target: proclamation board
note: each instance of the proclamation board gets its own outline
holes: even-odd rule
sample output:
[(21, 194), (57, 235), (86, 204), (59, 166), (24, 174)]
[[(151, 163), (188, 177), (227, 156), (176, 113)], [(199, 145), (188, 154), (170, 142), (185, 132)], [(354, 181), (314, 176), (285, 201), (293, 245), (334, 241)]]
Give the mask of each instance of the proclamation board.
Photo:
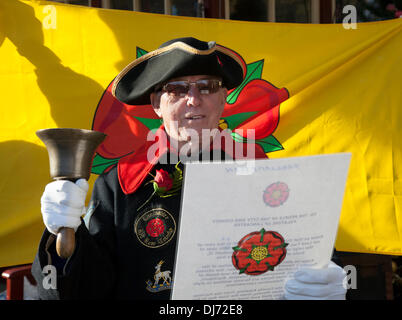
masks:
[(182, 202), (172, 294), (171, 299), (282, 299), (285, 282), (301, 267), (321, 268), (326, 266), (330, 261), (336, 237), (351, 154), (347, 153), (276, 159), (189, 163), (185, 164)]

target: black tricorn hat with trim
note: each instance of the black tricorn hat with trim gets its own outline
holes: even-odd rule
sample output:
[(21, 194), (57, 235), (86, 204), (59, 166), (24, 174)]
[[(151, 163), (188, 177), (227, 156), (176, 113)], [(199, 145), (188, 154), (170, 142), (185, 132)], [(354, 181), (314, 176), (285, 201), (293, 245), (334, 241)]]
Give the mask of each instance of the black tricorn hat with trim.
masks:
[(144, 55), (133, 61), (120, 72), (114, 80), (112, 91), (113, 96), (124, 103), (132, 105), (141, 105), (150, 104), (150, 95), (156, 86), (177, 77), (196, 75), (210, 75), (222, 78), (223, 86), (229, 90), (241, 84), (246, 74), (246, 65), (243, 59), (235, 52), (212, 41), (208, 42), (201, 41), (194, 38), (188, 37), (182, 38), (174, 39), (164, 43), (159, 48)]

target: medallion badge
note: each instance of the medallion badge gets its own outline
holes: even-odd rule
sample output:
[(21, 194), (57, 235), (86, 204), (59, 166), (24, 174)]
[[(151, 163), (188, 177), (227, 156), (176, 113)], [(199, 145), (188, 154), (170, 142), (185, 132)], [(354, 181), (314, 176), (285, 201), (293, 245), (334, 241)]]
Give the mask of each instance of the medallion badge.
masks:
[(167, 244), (172, 240), (176, 232), (176, 223), (172, 215), (166, 210), (161, 208), (157, 208), (148, 211), (140, 215), (136, 220), (134, 227), (134, 231), (140, 243), (145, 246), (151, 248), (158, 248)]

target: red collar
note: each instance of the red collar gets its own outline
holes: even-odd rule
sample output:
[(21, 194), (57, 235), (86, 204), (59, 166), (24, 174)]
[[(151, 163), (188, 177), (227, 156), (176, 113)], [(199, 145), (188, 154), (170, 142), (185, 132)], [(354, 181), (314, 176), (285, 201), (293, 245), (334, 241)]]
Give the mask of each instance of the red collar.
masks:
[[(143, 182), (148, 174), (157, 163), (161, 157), (169, 150), (173, 152), (177, 152), (169, 143), (163, 124), (156, 132), (154, 135), (155, 139), (148, 141), (139, 149), (133, 153), (124, 157), (119, 160), (117, 168), (119, 182), (122, 189), (125, 194), (130, 194), (136, 191)], [(253, 144), (255, 151), (255, 159), (267, 158), (261, 147), (257, 144)], [(233, 146), (232, 150), (236, 150), (236, 142), (230, 138), (230, 141), (233, 141)], [(225, 146), (223, 141), (220, 146), (221, 150), (225, 151)], [(234, 159), (237, 157), (232, 153), (227, 154)], [(211, 144), (211, 149), (213, 149), (213, 144)]]
[(169, 143), (166, 136), (163, 124), (156, 132), (154, 135), (155, 140), (148, 141), (140, 147), (140, 149), (131, 154), (124, 157), (119, 160), (117, 169), (119, 182), (122, 189), (125, 194), (130, 194), (136, 191), (162, 155), (168, 151), (169, 147)]

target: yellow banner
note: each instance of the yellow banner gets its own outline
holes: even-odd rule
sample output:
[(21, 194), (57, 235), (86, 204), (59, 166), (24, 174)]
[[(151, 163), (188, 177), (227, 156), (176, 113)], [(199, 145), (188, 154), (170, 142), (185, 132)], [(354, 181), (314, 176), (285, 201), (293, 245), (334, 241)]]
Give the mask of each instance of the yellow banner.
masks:
[[(50, 181), (47, 151), (35, 133), (39, 129), (53, 127), (70, 127), (91, 129), (94, 113), (104, 91), (120, 70), (138, 56), (137, 47), (150, 51), (171, 38), (191, 36), (207, 41), (213, 40), (238, 52), (248, 64), (263, 60), (262, 78), (278, 88), (286, 88), (290, 97), (280, 105), (280, 119), (274, 135), (284, 149), (269, 153), (269, 158), (276, 158), (342, 152), (352, 152), (352, 158), (336, 245), (337, 250), (346, 251), (402, 255), (402, 62), (402, 19), (381, 22), (357, 24), (357, 29), (344, 29), (341, 24), (323, 25), (245, 22), (181, 17), (92, 8), (41, 1), (0, 0), (0, 86), (1, 90), (0, 163), (1, 185), (0, 206), (0, 266), (28, 263), (33, 260), (43, 229), (40, 207), (40, 198), (45, 185)], [(90, 185), (97, 177), (93, 173)]]

